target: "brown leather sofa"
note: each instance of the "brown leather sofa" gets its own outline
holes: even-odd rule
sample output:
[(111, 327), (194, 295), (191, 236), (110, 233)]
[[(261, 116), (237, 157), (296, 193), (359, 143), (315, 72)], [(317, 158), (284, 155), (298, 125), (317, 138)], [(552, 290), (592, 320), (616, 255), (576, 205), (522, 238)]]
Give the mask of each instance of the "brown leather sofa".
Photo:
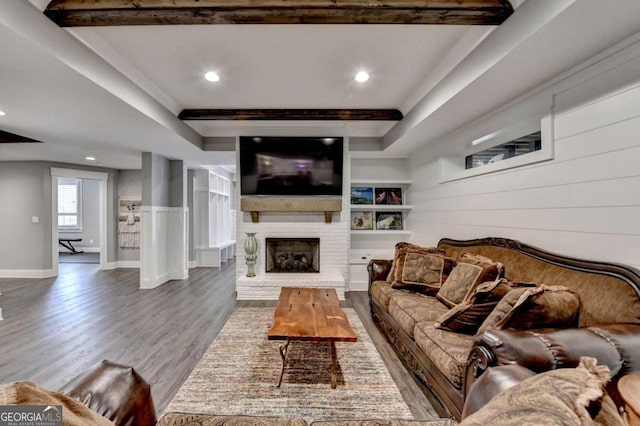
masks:
[[(465, 252), (486, 256), (505, 265), (506, 277), (515, 281), (566, 286), (580, 297), (579, 328), (517, 330), (491, 330), (479, 335), (471, 336), (438, 329), (433, 324), (446, 309), (436, 298), (409, 294), (406, 290), (394, 289), (385, 281), (391, 266), (391, 260), (372, 260), (368, 266), (370, 303), (372, 315), (409, 371), (413, 374), (441, 416), (462, 417), (465, 400), (473, 383), (490, 367), (504, 365), (521, 365), (537, 373), (563, 367), (576, 367), (581, 356), (591, 356), (610, 368), (613, 379), (608, 389), (614, 401), (618, 399), (615, 385), (619, 376), (640, 371), (640, 271), (627, 266), (577, 259), (551, 253), (514, 240), (499, 238), (486, 238), (464, 241), (441, 239), (437, 246), (449, 257), (456, 259)], [(413, 336), (407, 332), (407, 319), (413, 316), (415, 324)], [(418, 304), (422, 304), (420, 312), (410, 312)], [(402, 308), (402, 318), (398, 318), (398, 305)]]
[[(149, 385), (133, 368), (108, 361), (104, 361), (67, 383), (59, 392), (79, 400), (94, 411), (113, 422), (116, 426), (151, 426), (156, 424), (156, 413)], [(463, 418), (480, 410), (498, 394), (537, 374), (519, 364), (490, 368), (473, 387), (464, 406)], [(290, 425), (307, 424), (302, 419), (272, 417), (226, 416), (222, 413), (216, 416), (178, 413), (170, 413), (160, 419), (159, 426), (176, 425), (281, 425), (286, 424)], [(456, 422), (444, 419), (429, 421), (418, 421), (412, 422), (388, 420), (379, 422), (367, 420), (359, 421), (323, 421), (312, 423), (320, 425), (371, 425), (371, 424), (429, 426), (454, 426)]]
[(58, 392), (81, 401), (95, 412), (110, 420), (117, 426), (150, 426), (155, 425), (157, 421), (155, 407), (151, 393), (150, 385), (131, 367), (105, 360), (91, 369), (75, 378), (61, 388)]

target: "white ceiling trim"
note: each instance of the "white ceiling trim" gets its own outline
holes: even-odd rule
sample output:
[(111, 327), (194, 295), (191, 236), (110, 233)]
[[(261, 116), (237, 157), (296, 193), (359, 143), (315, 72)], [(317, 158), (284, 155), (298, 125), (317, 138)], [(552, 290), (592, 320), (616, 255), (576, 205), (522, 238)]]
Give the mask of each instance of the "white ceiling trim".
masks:
[(534, 2), (526, 2), (508, 19), (488, 37), (455, 68), (448, 74), (424, 97), (419, 101), (413, 109), (406, 114), (403, 120), (395, 125), (384, 137), (384, 148), (388, 148), (417, 126), (481, 76), (487, 72), (511, 52), (519, 47), (526, 40), (541, 29), (576, 1), (574, 0), (558, 0), (548, 1), (538, 0)]
[(21, 36), (43, 49), (74, 70), (162, 125), (170, 129), (190, 143), (198, 147), (201, 147), (201, 136), (180, 120), (171, 112), (145, 91), (63, 29), (59, 27), (32, 5), (22, 1), (14, 1), (3, 4), (3, 10), (0, 16), (0, 23)]

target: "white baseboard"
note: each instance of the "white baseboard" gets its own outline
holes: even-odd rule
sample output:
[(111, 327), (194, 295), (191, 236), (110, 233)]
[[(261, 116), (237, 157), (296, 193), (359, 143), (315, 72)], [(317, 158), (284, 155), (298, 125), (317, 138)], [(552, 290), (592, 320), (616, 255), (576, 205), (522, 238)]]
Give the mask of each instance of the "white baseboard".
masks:
[(196, 268), (198, 267), (197, 262), (198, 261), (189, 261), (188, 264), (188, 268), (191, 269)]
[(104, 270), (111, 270), (119, 268), (139, 268), (140, 266), (140, 261), (117, 261), (115, 262), (108, 262), (103, 269)]
[(0, 270), (0, 278), (45, 278), (52, 277), (56, 276), (52, 268), (47, 270)]
[(108, 262), (106, 263), (105, 264), (103, 270), (110, 270), (117, 269), (118, 267), (118, 262)]
[(368, 282), (356, 281), (351, 281), (348, 286), (348, 290), (351, 291), (368, 291)]

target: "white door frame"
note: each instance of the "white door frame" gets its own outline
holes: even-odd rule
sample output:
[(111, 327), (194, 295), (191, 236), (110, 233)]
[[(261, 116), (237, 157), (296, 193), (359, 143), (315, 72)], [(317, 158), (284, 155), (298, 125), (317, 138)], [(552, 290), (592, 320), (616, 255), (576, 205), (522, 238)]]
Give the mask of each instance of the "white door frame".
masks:
[(100, 270), (106, 269), (107, 263), (107, 249), (108, 245), (107, 220), (107, 191), (108, 173), (73, 169), (51, 167), (52, 197), (52, 215), (51, 219), (52, 229), (52, 267), (54, 276), (58, 275), (59, 253), (58, 242), (59, 234), (57, 225), (58, 221), (58, 178), (63, 177), (97, 180), (100, 182), (99, 197), (100, 204), (99, 209), (100, 215), (99, 219), (100, 249)]

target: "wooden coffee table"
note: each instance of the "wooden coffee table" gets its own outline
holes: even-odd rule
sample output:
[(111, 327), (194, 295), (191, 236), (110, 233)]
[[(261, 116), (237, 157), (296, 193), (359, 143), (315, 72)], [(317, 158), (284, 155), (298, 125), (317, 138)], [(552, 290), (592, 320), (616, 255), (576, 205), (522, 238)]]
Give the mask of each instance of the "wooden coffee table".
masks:
[(335, 389), (337, 385), (337, 360), (335, 342), (357, 342), (357, 337), (340, 305), (335, 289), (283, 287), (279, 297), (279, 302), (274, 315), (274, 324), (267, 334), (268, 340), (285, 340), (286, 342), (280, 345), (279, 349), (282, 360), (282, 367), (277, 386), (280, 387), (284, 372), (289, 344), (294, 341), (330, 342), (331, 349), (331, 388)]

